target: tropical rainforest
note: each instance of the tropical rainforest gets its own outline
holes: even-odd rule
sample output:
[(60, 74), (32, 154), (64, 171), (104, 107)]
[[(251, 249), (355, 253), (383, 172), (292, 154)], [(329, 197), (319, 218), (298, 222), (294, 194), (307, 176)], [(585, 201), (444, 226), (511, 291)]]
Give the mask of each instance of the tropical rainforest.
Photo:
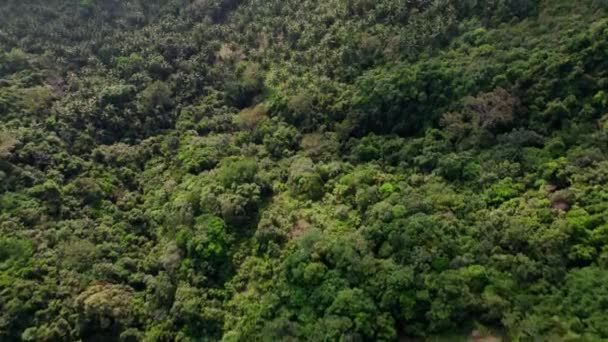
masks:
[(243, 341), (597, 341), (608, 340), (608, 0), (2, 0), (0, 4), (0, 341), (140, 341), (144, 342)]

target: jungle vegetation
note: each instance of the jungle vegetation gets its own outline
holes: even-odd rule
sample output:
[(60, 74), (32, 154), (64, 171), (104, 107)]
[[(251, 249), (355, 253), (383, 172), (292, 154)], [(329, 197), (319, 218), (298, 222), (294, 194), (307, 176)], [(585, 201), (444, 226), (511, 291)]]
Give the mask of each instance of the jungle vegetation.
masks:
[(0, 2), (0, 341), (396, 341), (490, 334), (511, 341), (608, 341), (608, 0), (4, 0)]

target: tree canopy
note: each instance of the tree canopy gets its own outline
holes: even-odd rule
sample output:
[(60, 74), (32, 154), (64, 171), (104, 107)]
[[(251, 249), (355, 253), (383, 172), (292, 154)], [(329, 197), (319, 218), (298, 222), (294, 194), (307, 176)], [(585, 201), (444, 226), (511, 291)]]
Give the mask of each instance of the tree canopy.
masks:
[(608, 2), (601, 0), (323, 0), (8, 0), (0, 2), (0, 341), (371, 341), (501, 339), (505, 341), (607, 341), (608, 337)]

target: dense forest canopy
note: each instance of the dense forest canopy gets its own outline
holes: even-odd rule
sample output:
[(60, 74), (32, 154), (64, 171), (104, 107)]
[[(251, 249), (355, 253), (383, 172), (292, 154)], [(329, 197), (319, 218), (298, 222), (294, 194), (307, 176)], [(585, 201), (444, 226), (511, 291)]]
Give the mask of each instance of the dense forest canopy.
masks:
[(3, 0), (0, 4), (0, 341), (361, 341), (502, 339), (506, 341), (608, 341), (608, 0)]

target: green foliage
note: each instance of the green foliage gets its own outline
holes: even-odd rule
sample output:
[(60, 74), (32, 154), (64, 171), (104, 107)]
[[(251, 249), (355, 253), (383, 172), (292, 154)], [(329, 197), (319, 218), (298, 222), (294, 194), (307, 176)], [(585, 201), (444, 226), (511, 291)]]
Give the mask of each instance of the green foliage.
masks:
[(248, 158), (232, 158), (223, 160), (219, 169), (218, 177), (223, 186), (228, 187), (244, 183), (250, 183), (254, 182), (258, 167), (255, 160)]
[(321, 341), (472, 340), (598, 341), (608, 339), (606, 310), (608, 253), (608, 28), (606, 1), (470, 0), (327, 0), (244, 1), (230, 0), (33, 0), (0, 2), (0, 341)]
[(116, 68), (123, 74), (130, 76), (142, 70), (145, 62), (143, 58), (139, 54), (133, 53), (129, 56), (121, 56), (116, 58), (114, 63)]
[(17, 48), (13, 48), (8, 52), (4, 53), (0, 53), (0, 75), (2, 76), (14, 73), (22, 70), (28, 67), (28, 58), (26, 54), (23, 50)]
[[(188, 266), (193, 266), (202, 273), (205, 278), (226, 276), (227, 269), (230, 265), (228, 257), (228, 245), (231, 239), (226, 230), (226, 226), (224, 222), (221, 218), (210, 216), (200, 216), (196, 221), (192, 229), (183, 229), (178, 232), (175, 239), (178, 247), (183, 251), (184, 259), (178, 270), (184, 278), (193, 277), (192, 271)], [(217, 279), (211, 279), (212, 282)]]
[(262, 70), (260, 65), (256, 63), (248, 63), (244, 64), (237, 65), (237, 76), (235, 76), (226, 83), (226, 96), (236, 107), (243, 108), (252, 103), (254, 97), (262, 91), (264, 86)]
[(512, 178), (505, 178), (498, 183), (494, 184), (486, 193), (488, 203), (493, 204), (500, 204), (510, 199), (518, 196), (522, 192), (523, 188), (520, 184), (514, 184)]
[(292, 126), (281, 124), (273, 130), (269, 134), (264, 137), (263, 142), (265, 149), (275, 158), (287, 157), (292, 154), (293, 149), (297, 148), (300, 138), (300, 134), (298, 130)]
[(288, 184), (292, 193), (297, 197), (299, 196), (305, 199), (318, 200), (323, 196), (323, 181), (321, 177), (314, 169), (312, 161), (308, 159), (300, 159), (292, 162), (289, 174)]
[(208, 136), (204, 137), (192, 136), (185, 139), (178, 153), (177, 158), (190, 173), (197, 174), (206, 170), (210, 170), (219, 164), (221, 157), (230, 153), (225, 144), (230, 143), (228, 136), (220, 135), (218, 136)]
[[(551, 337), (562, 336), (565, 329), (571, 337), (587, 340), (599, 340), (607, 338), (608, 332), (602, 323), (605, 318), (602, 306), (607, 294), (605, 285), (606, 271), (595, 267), (579, 268), (568, 273), (563, 289), (551, 293), (537, 309), (527, 315), (520, 330), (522, 337), (539, 335)], [(552, 311), (556, 312), (556, 307), (558, 313), (550, 320), (545, 320), (541, 318)]]
[[(130, 85), (117, 85), (108, 87), (103, 90), (100, 95), (100, 104), (103, 106), (112, 105), (120, 108), (130, 101), (135, 91), (134, 87)], [(154, 101), (151, 99), (147, 99), (147, 101)], [(152, 96), (150, 93), (148, 96)], [(142, 95), (143, 98), (146, 95)]]
[(121, 331), (121, 326), (128, 325), (134, 316), (132, 289), (124, 286), (105, 284), (92, 285), (76, 297), (76, 303), (81, 321), (81, 332), (82, 336), (94, 338), (117, 338), (116, 333)]
[(463, 97), (467, 93), (476, 89), (466, 83), (460, 71), (444, 63), (433, 61), (414, 65), (399, 65), (389, 68), (384, 67), (370, 71), (360, 78), (356, 86), (356, 91), (353, 97), (352, 121), (355, 125), (355, 133), (362, 134), (373, 132), (383, 133), (414, 134), (419, 133), (423, 128), (436, 121), (441, 112), (445, 110), (450, 103)]
[[(156, 81), (145, 88), (138, 96), (138, 107), (141, 111), (145, 112), (162, 111), (172, 104), (171, 96), (172, 94), (171, 90), (167, 84), (160, 81)], [(128, 91), (128, 89), (124, 89), (114, 90), (114, 92), (118, 91), (123, 92)], [(124, 96), (123, 94), (118, 96)]]
[(33, 254), (33, 247), (30, 241), (11, 238), (3, 238), (0, 242), (0, 265), (2, 265), (0, 269), (3, 272), (15, 268), (23, 267), (29, 260)]

